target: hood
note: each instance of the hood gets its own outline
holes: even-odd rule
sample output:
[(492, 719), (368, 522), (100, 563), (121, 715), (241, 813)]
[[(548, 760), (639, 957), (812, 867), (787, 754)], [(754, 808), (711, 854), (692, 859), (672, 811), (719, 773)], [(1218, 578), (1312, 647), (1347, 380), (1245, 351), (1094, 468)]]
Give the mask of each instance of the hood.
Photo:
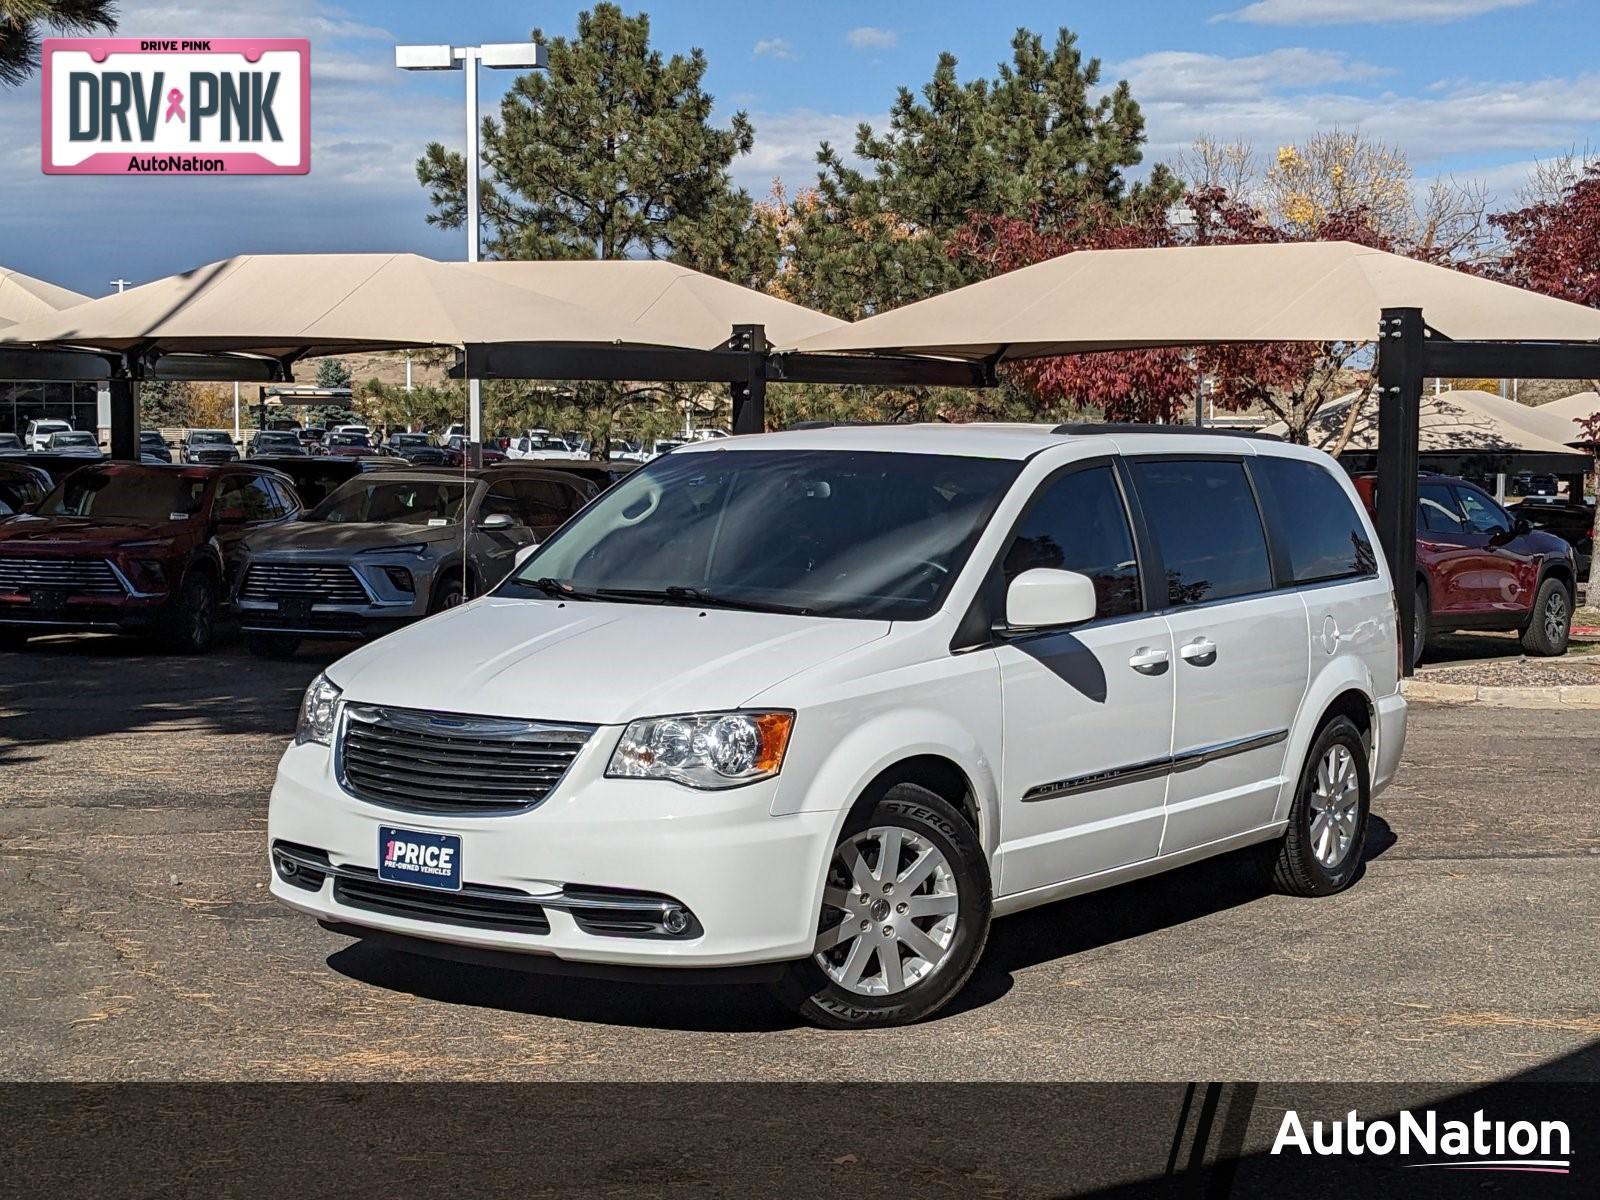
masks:
[(0, 547), (11, 547), (20, 552), (44, 551), (105, 550), (121, 544), (176, 536), (182, 533), (186, 522), (158, 523), (101, 520), (81, 517), (37, 517), (30, 514), (23, 514), (0, 526)]
[(654, 605), (514, 599), (490, 596), (410, 626), (358, 650), (328, 668), (328, 675), (352, 701), (461, 713), (618, 725), (639, 717), (739, 707), (784, 680), (888, 634), (890, 623)]
[(292, 555), (300, 553), (353, 553), (368, 549), (461, 539), (460, 525), (432, 526), (398, 523), (299, 521), (269, 528), (250, 535), (245, 544), (252, 555)]

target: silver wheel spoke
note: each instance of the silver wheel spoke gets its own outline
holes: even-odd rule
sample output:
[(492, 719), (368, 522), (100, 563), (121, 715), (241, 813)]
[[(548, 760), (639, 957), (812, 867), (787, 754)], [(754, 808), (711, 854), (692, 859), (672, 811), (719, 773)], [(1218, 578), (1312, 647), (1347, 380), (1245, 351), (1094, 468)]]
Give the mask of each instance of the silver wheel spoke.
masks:
[(823, 900), (824, 904), (843, 910), (853, 915), (854, 911), (852, 893), (843, 887), (829, 886), (824, 889)]
[(930, 894), (911, 897), (908, 901), (908, 917), (940, 916), (957, 912), (958, 906), (958, 897), (953, 894)]
[(819, 933), (814, 950), (819, 953), (830, 949), (860, 934), (859, 922), (847, 916), (842, 922)]
[(897, 936), (916, 956), (932, 964), (936, 964), (943, 958), (945, 950), (927, 934), (909, 921), (897, 929)]
[(885, 941), (879, 948), (878, 958), (882, 968), (886, 990), (891, 994), (903, 990), (905, 983), (902, 964), (897, 945), (892, 941)]
[(840, 981), (846, 988), (854, 988), (859, 984), (867, 964), (873, 953), (874, 947), (866, 938), (858, 938), (852, 946), (845, 963)]
[(880, 849), (877, 869), (872, 874), (879, 883), (894, 881), (898, 872), (898, 866), (902, 843), (902, 832), (895, 828), (889, 828), (883, 834), (880, 841)]
[(923, 851), (899, 877), (895, 882), (897, 886), (906, 890), (915, 890), (942, 862), (942, 856), (930, 846)]
[(854, 882), (855, 886), (865, 892), (871, 892), (874, 881), (873, 874), (867, 865), (858, 845), (852, 842), (840, 848), (838, 855)]

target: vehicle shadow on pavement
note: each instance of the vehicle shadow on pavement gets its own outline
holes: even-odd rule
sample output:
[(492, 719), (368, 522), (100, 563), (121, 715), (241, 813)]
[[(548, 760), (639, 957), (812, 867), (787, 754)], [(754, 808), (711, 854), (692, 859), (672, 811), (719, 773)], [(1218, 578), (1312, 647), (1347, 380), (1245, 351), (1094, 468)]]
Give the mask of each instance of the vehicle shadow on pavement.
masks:
[[(1263, 847), (1252, 847), (1144, 879), (1031, 909), (994, 923), (984, 956), (967, 987), (942, 1015), (951, 1016), (995, 1002), (1011, 989), (1016, 972), (1179, 925), (1255, 901), (1273, 894), (1262, 869)], [(1389, 824), (1378, 814), (1371, 814), (1358, 883), (1367, 863), (1391, 849), (1399, 841)]]
[(253, 658), (235, 645), (199, 657), (165, 654), (137, 638), (100, 635), (76, 635), (33, 639), (25, 650), (0, 652), (0, 709), (8, 713), (0, 737), (0, 764), (14, 765), (35, 758), (33, 747), (52, 747), (101, 736), (139, 732), (180, 720), (200, 733), (292, 735), (301, 694), (328, 656), (304, 654), (283, 662)]
[[(357, 942), (329, 956), (326, 965), (351, 980), (431, 1000), (590, 1023), (697, 1032), (758, 1033), (794, 1028), (801, 1023), (759, 986), (616, 983), (521, 972), (402, 953), (371, 943)], [(1146, 879), (1048, 905), (995, 922), (983, 960), (963, 991), (933, 1022), (987, 1006), (1009, 993), (1018, 971), (1181, 924), (1268, 896), (1257, 851), (1229, 854)], [(1371, 816), (1362, 866), (1389, 850), (1398, 840), (1389, 824), (1375, 813)]]
[(374, 944), (359, 941), (327, 957), (327, 966), (356, 981), (434, 1001), (589, 1023), (691, 1032), (756, 1033), (795, 1028), (800, 1022), (758, 985), (682, 985), (645, 983), (619, 983), (503, 969), (404, 953)]

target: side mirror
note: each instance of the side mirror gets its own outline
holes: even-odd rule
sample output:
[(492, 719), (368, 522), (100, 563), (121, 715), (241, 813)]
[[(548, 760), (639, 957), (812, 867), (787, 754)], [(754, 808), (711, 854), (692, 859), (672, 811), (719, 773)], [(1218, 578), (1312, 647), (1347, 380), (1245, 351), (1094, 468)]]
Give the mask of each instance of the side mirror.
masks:
[(1097, 599), (1093, 581), (1083, 574), (1064, 570), (1037, 568), (1020, 573), (1010, 584), (1006, 599), (1006, 620), (1010, 627), (1024, 629), (1079, 624), (1093, 619), (1097, 610)]
[(534, 542), (518, 548), (514, 555), (513, 570), (520, 567), (538, 548), (537, 542)]
[(1517, 516), (1514, 520), (1512, 534), (1519, 536), (1524, 535), (1532, 531), (1535, 527), (1533, 523), (1525, 516)]
[(517, 528), (519, 524), (509, 513), (494, 513), (480, 520), (479, 528), (486, 531), (504, 531)]

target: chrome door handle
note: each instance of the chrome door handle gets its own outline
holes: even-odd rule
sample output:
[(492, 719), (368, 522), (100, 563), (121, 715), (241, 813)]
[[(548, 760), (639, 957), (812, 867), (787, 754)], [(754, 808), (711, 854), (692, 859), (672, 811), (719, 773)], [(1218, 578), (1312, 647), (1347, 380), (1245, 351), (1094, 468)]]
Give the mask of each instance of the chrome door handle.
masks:
[(1129, 665), (1135, 670), (1147, 675), (1159, 675), (1167, 670), (1170, 657), (1167, 650), (1141, 646), (1129, 659)]
[(1203, 636), (1181, 647), (1179, 654), (1184, 660), (1196, 666), (1208, 666), (1216, 661), (1216, 644)]

